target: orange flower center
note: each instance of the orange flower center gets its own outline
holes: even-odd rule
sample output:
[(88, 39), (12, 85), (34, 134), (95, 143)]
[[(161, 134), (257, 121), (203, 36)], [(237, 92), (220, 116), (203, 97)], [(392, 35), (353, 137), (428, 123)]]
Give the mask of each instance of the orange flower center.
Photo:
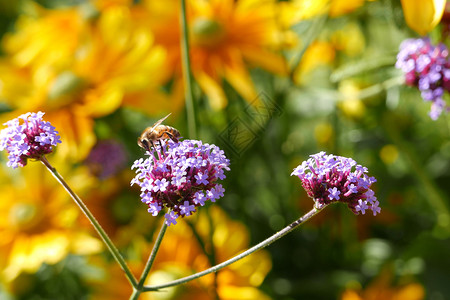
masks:
[(33, 204), (27, 203), (18, 203), (11, 207), (9, 214), (9, 218), (10, 224), (17, 228), (19, 230), (24, 231), (28, 231), (32, 229), (35, 229), (42, 219), (42, 214), (37, 206)]
[(225, 28), (217, 21), (202, 17), (199, 17), (194, 20), (191, 26), (192, 41), (194, 45), (208, 47), (214, 47), (219, 45), (223, 40), (225, 36)]

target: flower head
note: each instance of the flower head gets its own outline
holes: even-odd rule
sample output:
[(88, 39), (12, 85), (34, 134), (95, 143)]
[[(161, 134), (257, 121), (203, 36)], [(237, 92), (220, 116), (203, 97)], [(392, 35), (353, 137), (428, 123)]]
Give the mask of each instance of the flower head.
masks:
[[(282, 30), (278, 21), (278, 14), (279, 6), (278, 1), (271, 0), (265, 1), (243, 0), (238, 1), (230, 0), (214, 0), (208, 1), (195, 0), (186, 2), (189, 13), (188, 25), (191, 42), (190, 46), (192, 73), (201, 89), (205, 92), (213, 109), (220, 109), (226, 106), (228, 101), (222, 85), (224, 79), (246, 100), (252, 103), (259, 96), (248, 70), (252, 66), (256, 66), (278, 75), (287, 75), (287, 67), (285, 59), (279, 52), (285, 41), (291, 35)], [(177, 0), (165, 1), (164, 10), (157, 5), (146, 5), (148, 12), (146, 19), (154, 35), (155, 43), (165, 48), (167, 52), (168, 64), (164, 69), (171, 70), (176, 79), (181, 74), (180, 37), (179, 27), (172, 25), (178, 21), (181, 6)], [(153, 1), (142, 1), (149, 3)]]
[(213, 202), (223, 196), (224, 189), (216, 180), (225, 178), (222, 170), (229, 170), (229, 160), (225, 157), (224, 152), (214, 145), (204, 144), (200, 141), (192, 140), (186, 140), (175, 143), (171, 140), (161, 146), (157, 146), (154, 152), (146, 152), (150, 156), (145, 160), (141, 158), (133, 164), (132, 169), (137, 169), (137, 174), (130, 184), (138, 184), (141, 188), (141, 201), (147, 204), (149, 213), (155, 216), (165, 207), (170, 208), (170, 212), (165, 214), (166, 224), (175, 224), (178, 217), (188, 216), (196, 211), (196, 207), (205, 205), (205, 201), (209, 200)]
[(109, 140), (103, 140), (98, 142), (96, 146), (93, 148), (85, 161), (85, 163), (89, 168), (92, 174), (96, 176), (101, 179), (105, 179), (113, 176), (123, 169), (126, 164), (127, 158), (127, 154), (123, 145), (119, 142), (111, 139)]
[(56, 145), (61, 142), (58, 133), (52, 125), (48, 122), (43, 121), (42, 117), (44, 114), (42, 111), (37, 113), (27, 113), (5, 123), (8, 127), (4, 129), (0, 132), (0, 151), (6, 150), (9, 153), (7, 165), (13, 168), (22, 167), (27, 164), (27, 159), (40, 159), (43, 155), (51, 153)]
[(421, 92), (422, 98), (426, 101), (432, 101), (431, 110), (429, 114), (432, 119), (436, 120), (442, 112), (450, 109), (442, 98), (445, 91), (450, 91), (450, 63), (448, 59), (449, 51), (445, 45), (441, 44), (433, 46), (428, 38), (422, 38), (420, 39), (408, 39), (402, 42), (400, 46), (400, 51), (397, 56), (396, 67), (405, 73), (405, 82), (409, 85), (418, 87)]
[[(311, 156), (294, 170), (291, 175), (296, 175), (301, 179), (303, 187), (309, 196), (314, 200), (316, 208), (320, 209), (329, 204), (336, 202), (342, 202), (347, 204), (350, 209), (356, 214), (360, 213), (364, 214), (366, 209), (372, 210), (374, 215), (380, 212), (379, 202), (370, 188), (371, 184), (376, 182), (376, 178), (367, 176), (368, 169), (358, 164), (352, 159), (333, 155), (327, 155), (324, 151)], [(351, 170), (355, 167), (354, 171)]]

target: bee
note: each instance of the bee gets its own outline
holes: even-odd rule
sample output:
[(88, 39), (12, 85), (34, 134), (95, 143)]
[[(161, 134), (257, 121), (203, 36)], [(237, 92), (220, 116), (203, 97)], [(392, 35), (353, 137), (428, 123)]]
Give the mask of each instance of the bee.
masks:
[(166, 118), (170, 116), (171, 112), (168, 115), (158, 121), (150, 127), (147, 127), (142, 133), (138, 139), (137, 144), (145, 150), (150, 151), (150, 146), (155, 147), (154, 142), (158, 141), (161, 147), (161, 140), (170, 139), (177, 143), (180, 136), (180, 134), (178, 130), (170, 126), (165, 125), (161, 124)]

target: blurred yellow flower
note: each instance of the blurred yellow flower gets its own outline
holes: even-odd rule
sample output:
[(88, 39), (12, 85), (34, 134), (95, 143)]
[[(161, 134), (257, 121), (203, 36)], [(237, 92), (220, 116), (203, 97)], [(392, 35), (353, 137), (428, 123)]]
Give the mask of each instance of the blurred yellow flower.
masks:
[(309, 19), (327, 13), (328, 4), (329, 0), (295, 0), (291, 1), (284, 1), (280, 3), (281, 9), (281, 18), (280, 18), (283, 22), (284, 26), (291, 26), (303, 20)]
[(47, 170), (40, 163), (34, 163), (11, 174), (11, 178), (6, 176), (1, 182), (0, 223), (0, 251), (1, 255), (0, 264), (2, 272), (0, 276), (10, 282), (22, 272), (35, 273), (43, 263), (52, 264), (56, 263), (64, 258), (70, 253), (86, 255), (98, 252), (102, 249), (102, 243), (97, 239), (90, 236), (76, 227), (76, 220), (79, 214), (79, 209), (70, 199), (63, 187), (59, 185)]
[(421, 300), (425, 298), (425, 290), (423, 286), (416, 282), (410, 282), (395, 286), (391, 286), (392, 276), (389, 272), (383, 271), (382, 274), (363, 291), (358, 291), (354, 289), (349, 289), (345, 290), (340, 299), (343, 300), (377, 300), (381, 299), (386, 300)]
[(334, 136), (335, 132), (332, 125), (328, 122), (320, 122), (314, 129), (314, 135), (317, 142), (320, 147), (322, 148), (325, 146), (329, 146), (333, 143), (334, 139)]
[(347, 14), (352, 12), (363, 5), (365, 1), (366, 0), (331, 0), (329, 9), (329, 13), (330, 17), (338, 17), (342, 15)]
[[(258, 289), (271, 267), (271, 262), (268, 253), (262, 250), (220, 271), (216, 274), (210, 274), (183, 285), (165, 289), (157, 292), (150, 292), (141, 294), (142, 299), (168, 299), (186, 300), (195, 299), (250, 300), (257, 299), (266, 300), (270, 298)], [(209, 259), (204, 253), (190, 226), (181, 220), (173, 229), (169, 228), (165, 236), (146, 284), (159, 284), (189, 275), (196, 271), (201, 271), (211, 266)], [(223, 211), (216, 207), (210, 207), (209, 212), (201, 211), (197, 214), (198, 218), (191, 220), (195, 229), (205, 243), (205, 248), (210, 252), (212, 244), (208, 242), (212, 230), (212, 238), (216, 264), (225, 260), (250, 246), (248, 232), (244, 225), (238, 222), (230, 220)], [(104, 279), (95, 285), (93, 299), (126, 299), (131, 293), (131, 289), (119, 267), (113, 265), (106, 268)], [(150, 245), (137, 237), (134, 241), (134, 249), (138, 249), (142, 254), (138, 256), (141, 260), (130, 262), (130, 266), (135, 270), (142, 270), (144, 263), (150, 252)], [(212, 224), (209, 219), (207, 212), (211, 214)]]
[(391, 164), (392, 164), (397, 160), (399, 156), (399, 152), (398, 148), (395, 145), (389, 144), (382, 147), (379, 153), (379, 155), (383, 162), (388, 165)]
[(2, 42), (2, 45), (6, 53), (8, 53), (12, 62), (19, 67), (29, 67), (39, 74), (39, 69), (45, 69), (50, 67), (60, 69), (69, 66), (78, 48), (84, 37), (88, 24), (82, 17), (77, 8), (63, 8), (56, 10), (46, 10), (30, 1), (27, 8), (33, 13), (26, 15), (21, 15), (15, 25), (15, 31), (11, 34), (6, 34)]
[(336, 55), (336, 51), (331, 43), (326, 41), (320, 41), (318, 40), (311, 43), (306, 51), (303, 56), (301, 61), (299, 65), (296, 69), (294, 73), (294, 81), (300, 84), (304, 83), (305, 79), (309, 72), (321, 66), (331, 65), (334, 61)]
[[(215, 109), (221, 109), (227, 105), (227, 100), (221, 82), (225, 80), (248, 101), (253, 101), (258, 96), (247, 67), (252, 66), (260, 67), (276, 74), (286, 74), (286, 65), (282, 55), (278, 53), (283, 42), (282, 34), (277, 20), (278, 1), (270, 0), (259, 1), (253, 0), (213, 0), (209, 1), (196, 0), (187, 2), (191, 63), (193, 75), (203, 91), (207, 94), (211, 106)], [(170, 1), (149, 0), (143, 1), (151, 15), (145, 18), (154, 32), (156, 44), (161, 45), (167, 49), (170, 69), (179, 78), (181, 73), (179, 17), (180, 13), (179, 1)]]
[(153, 37), (150, 31), (136, 22), (134, 15), (139, 13), (124, 5), (109, 5), (95, 18), (87, 18), (78, 7), (50, 10), (39, 9), (40, 14), (35, 17), (25, 15), (20, 17), (18, 31), (5, 37), (4, 43), (7, 55), (0, 63), (0, 98), (15, 110), (14, 115), (28, 111), (46, 111), (46, 117), (59, 131), (63, 142), (58, 148), (57, 155), (61, 158), (84, 159), (95, 142), (96, 137), (93, 132), (94, 118), (105, 116), (126, 105), (136, 107), (148, 113), (155, 113), (163, 110), (178, 111), (183, 106), (182, 87), (174, 85), (174, 94), (169, 95), (160, 90), (160, 86), (168, 80), (169, 73), (165, 71), (165, 53), (162, 48), (154, 46)]
[(348, 56), (353, 57), (357, 55), (362, 53), (365, 47), (365, 39), (363, 34), (360, 28), (357, 24), (353, 22), (354, 23), (347, 23), (344, 27), (333, 32), (330, 39), (332, 43), (336, 50), (341, 51)]
[(364, 5), (365, 0), (295, 0), (291, 1), (281, 2), (281, 19), (283, 22), (284, 26), (291, 26), (303, 20), (305, 20), (322, 15), (327, 14), (331, 17), (338, 17), (352, 12), (363, 5)]
[(442, 17), (446, 4), (446, 0), (401, 0), (401, 2), (405, 19), (409, 27), (421, 35), (425, 35), (430, 31), (438, 24)]
[(361, 90), (359, 86), (355, 81), (351, 80), (344, 80), (339, 83), (338, 90), (340, 94), (340, 98), (338, 104), (338, 106), (345, 116), (350, 118), (359, 119), (364, 116), (366, 111), (366, 107), (363, 101), (359, 98), (360, 90)]

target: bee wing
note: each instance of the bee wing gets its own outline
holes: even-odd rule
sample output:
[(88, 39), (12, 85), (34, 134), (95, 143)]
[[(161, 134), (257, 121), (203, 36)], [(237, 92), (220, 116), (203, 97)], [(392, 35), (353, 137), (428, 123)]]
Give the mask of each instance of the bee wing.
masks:
[(152, 127), (152, 129), (153, 129), (162, 123), (165, 119), (171, 115), (171, 113), (168, 114), (168, 115), (154, 123)]

